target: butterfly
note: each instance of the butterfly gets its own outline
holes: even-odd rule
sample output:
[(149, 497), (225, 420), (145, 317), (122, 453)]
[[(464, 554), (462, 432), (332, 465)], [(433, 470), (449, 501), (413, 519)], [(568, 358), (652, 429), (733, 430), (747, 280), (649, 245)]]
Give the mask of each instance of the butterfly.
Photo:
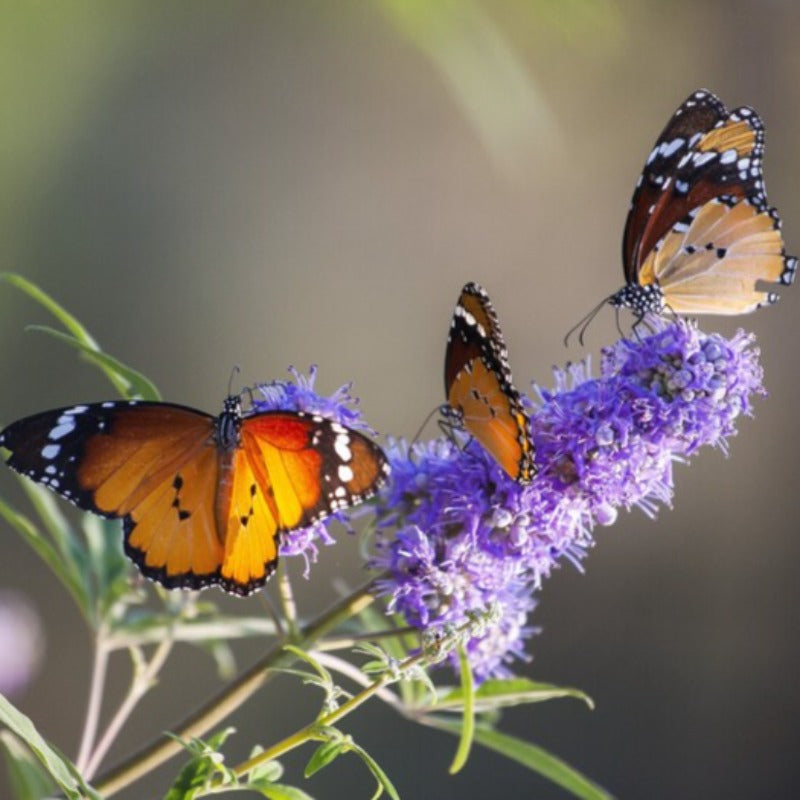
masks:
[(477, 283), (468, 283), (462, 289), (453, 317), (447, 341), (445, 361), (445, 392), (448, 404), (444, 407), (445, 417), (452, 417), (485, 448), (511, 478), (522, 484), (529, 484), (536, 472), (529, 417), (513, 384), (508, 359), (508, 353), (495, 311), (486, 292)]
[(362, 434), (317, 415), (290, 411), (243, 412), (240, 396), (228, 396), (219, 417), (172, 403), (136, 401), (104, 402), (50, 410), (18, 420), (0, 432), (0, 445), (11, 451), (8, 466), (63, 496), (79, 507), (107, 518), (123, 519), (124, 549), (144, 575), (170, 588), (198, 589), (217, 584), (230, 593), (244, 596), (262, 586), (276, 568), (281, 533), (309, 525), (331, 513), (366, 500), (383, 484), (390, 469), (380, 448)]
[(729, 315), (747, 313), (778, 300), (776, 293), (762, 288), (759, 283), (792, 284), (797, 268), (797, 259), (786, 255), (778, 212), (768, 205), (762, 171), (764, 148), (764, 125), (758, 114), (746, 105), (730, 112), (712, 92), (699, 89), (678, 107), (651, 150), (634, 192), (624, 228), (622, 252), (626, 285), (581, 320), (581, 340), (586, 327), (604, 303), (632, 309), (638, 325), (647, 313), (704, 314)]

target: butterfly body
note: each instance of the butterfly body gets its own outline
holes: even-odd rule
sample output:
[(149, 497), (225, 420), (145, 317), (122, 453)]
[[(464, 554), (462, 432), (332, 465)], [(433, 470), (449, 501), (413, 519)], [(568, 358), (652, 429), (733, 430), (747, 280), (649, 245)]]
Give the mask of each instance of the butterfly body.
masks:
[(536, 471), (529, 419), (519, 393), (514, 386), (508, 361), (508, 353), (495, 311), (485, 291), (475, 283), (468, 283), (463, 288), (453, 316), (447, 342), (445, 362), (445, 391), (448, 403), (444, 408), (446, 416), (455, 419), (490, 453), (511, 478), (522, 484), (530, 483)]
[(640, 321), (645, 314), (669, 311), (680, 314), (743, 314), (777, 301), (777, 295), (760, 284), (792, 284), (798, 261), (785, 253), (778, 213), (767, 204), (762, 169), (764, 149), (764, 125), (755, 110), (745, 106), (729, 112), (721, 101), (710, 92), (699, 89), (683, 102), (662, 132), (648, 158), (634, 192), (623, 235), (623, 266), (627, 285), (607, 299), (615, 307), (629, 307)]
[(168, 403), (136, 401), (87, 404), (48, 411), (19, 420), (0, 432), (0, 446), (11, 450), (8, 466), (57, 492), (81, 508), (108, 518), (122, 518), (126, 552), (145, 575), (167, 586), (195, 589), (216, 584), (235, 594), (246, 595), (263, 585), (277, 565), (280, 534), (315, 522), (336, 511), (367, 499), (384, 481), (389, 469), (381, 450), (362, 434), (316, 415), (284, 410), (243, 414), (239, 396), (227, 397), (221, 414), (216, 417), (189, 407)]

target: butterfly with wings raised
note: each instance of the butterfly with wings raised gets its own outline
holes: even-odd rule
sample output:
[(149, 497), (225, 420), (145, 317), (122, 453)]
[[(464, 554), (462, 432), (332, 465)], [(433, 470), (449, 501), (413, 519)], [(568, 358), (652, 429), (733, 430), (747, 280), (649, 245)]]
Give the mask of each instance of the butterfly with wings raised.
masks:
[(564, 337), (582, 326), (580, 338), (596, 313), (606, 302), (617, 308), (631, 308), (638, 324), (649, 313), (741, 315), (777, 301), (777, 294), (760, 284), (792, 284), (797, 268), (797, 258), (786, 255), (778, 212), (768, 205), (762, 172), (764, 149), (764, 125), (757, 112), (746, 106), (729, 111), (713, 93), (699, 89), (679, 106), (655, 143), (636, 186), (624, 230), (622, 252), (626, 286), (607, 298)]
[(448, 405), (444, 406), (445, 418), (454, 420), (479, 442), (512, 479), (521, 484), (529, 484), (536, 472), (529, 417), (513, 384), (506, 347), (497, 316), (486, 292), (477, 283), (468, 283), (463, 287), (453, 316), (447, 341), (445, 361), (445, 389)]
[(125, 401), (78, 405), (44, 412), (16, 421), (0, 432), (0, 446), (11, 450), (8, 466), (63, 496), (79, 507), (105, 517), (123, 519), (124, 549), (144, 575), (170, 588), (198, 589), (215, 584), (234, 594), (247, 595), (265, 583), (277, 565), (281, 533), (309, 525), (338, 510), (360, 503), (375, 493), (388, 476), (389, 466), (380, 448), (362, 434), (321, 416), (296, 411), (243, 412), (240, 395), (228, 396), (218, 417), (187, 407), (163, 402)]

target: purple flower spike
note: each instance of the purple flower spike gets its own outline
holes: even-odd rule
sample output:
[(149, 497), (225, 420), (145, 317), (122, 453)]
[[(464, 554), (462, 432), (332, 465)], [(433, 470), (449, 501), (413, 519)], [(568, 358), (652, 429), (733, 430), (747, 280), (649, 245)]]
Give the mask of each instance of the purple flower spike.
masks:
[(762, 392), (762, 374), (752, 336), (739, 332), (731, 339), (701, 333), (693, 322), (650, 320), (654, 334), (640, 340), (622, 340), (602, 353), (600, 378), (590, 379), (587, 363), (556, 370), (554, 391), (539, 389), (531, 420), (539, 473), (525, 488), (510, 479), (475, 440), (462, 447), (446, 438), (410, 446), (402, 441), (391, 441), (387, 452), (394, 478), (381, 495), (376, 509), (378, 529), (374, 566), (389, 572), (379, 585), (392, 611), (402, 612), (408, 623), (424, 631), (462, 624), (489, 608), (500, 609), (500, 623), (469, 640), (467, 649), (476, 678), (507, 675), (510, 661), (524, 657), (523, 641), (535, 631), (526, 622), (534, 604), (531, 594), (564, 558), (580, 568), (596, 525), (611, 525), (621, 508), (641, 507), (650, 517), (673, 497), (672, 465), (707, 444), (725, 448), (738, 416), (751, 413), (751, 395)]

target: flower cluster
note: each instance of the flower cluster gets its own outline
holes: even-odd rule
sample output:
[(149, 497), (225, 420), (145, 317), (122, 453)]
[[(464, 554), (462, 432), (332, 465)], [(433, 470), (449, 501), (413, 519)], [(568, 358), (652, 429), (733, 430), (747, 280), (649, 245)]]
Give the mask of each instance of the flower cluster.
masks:
[(509, 661), (524, 654), (523, 641), (534, 631), (526, 622), (534, 604), (533, 593), (564, 558), (578, 565), (593, 541), (593, 526), (613, 523), (618, 509), (639, 506), (652, 516), (659, 504), (668, 504), (672, 496), (672, 464), (707, 444), (723, 447), (739, 415), (750, 412), (750, 397), (761, 392), (762, 375), (752, 337), (741, 332), (728, 340), (716, 334), (705, 335), (689, 322), (652, 320), (653, 335), (639, 340), (623, 340), (603, 352), (600, 378), (590, 379), (587, 364), (556, 371), (554, 391), (539, 389), (531, 417), (539, 474), (525, 488), (510, 480), (478, 442), (444, 439), (409, 446), (404, 441), (391, 441), (387, 452), (394, 476), (380, 496), (376, 510), (379, 530), (374, 566), (387, 572), (379, 586), (391, 609), (422, 630), (463, 623), (483, 610), (492, 608), (500, 622), (470, 639), (467, 649), (476, 678), (507, 675)]
[[(275, 381), (255, 386), (252, 393), (253, 411), (288, 410), (317, 414), (347, 427), (375, 433), (363, 420), (358, 406), (358, 399), (351, 396), (349, 383), (342, 386), (329, 396), (322, 396), (313, 389), (317, 374), (317, 367), (312, 364), (307, 377), (293, 367), (288, 368), (294, 381)], [(280, 547), (280, 556), (303, 556), (306, 566), (304, 575), (308, 577), (311, 563), (315, 563), (318, 555), (318, 544), (331, 545), (335, 541), (326, 527), (333, 518), (349, 528), (346, 515), (340, 511), (323, 520), (304, 528), (296, 529), (283, 534)]]

